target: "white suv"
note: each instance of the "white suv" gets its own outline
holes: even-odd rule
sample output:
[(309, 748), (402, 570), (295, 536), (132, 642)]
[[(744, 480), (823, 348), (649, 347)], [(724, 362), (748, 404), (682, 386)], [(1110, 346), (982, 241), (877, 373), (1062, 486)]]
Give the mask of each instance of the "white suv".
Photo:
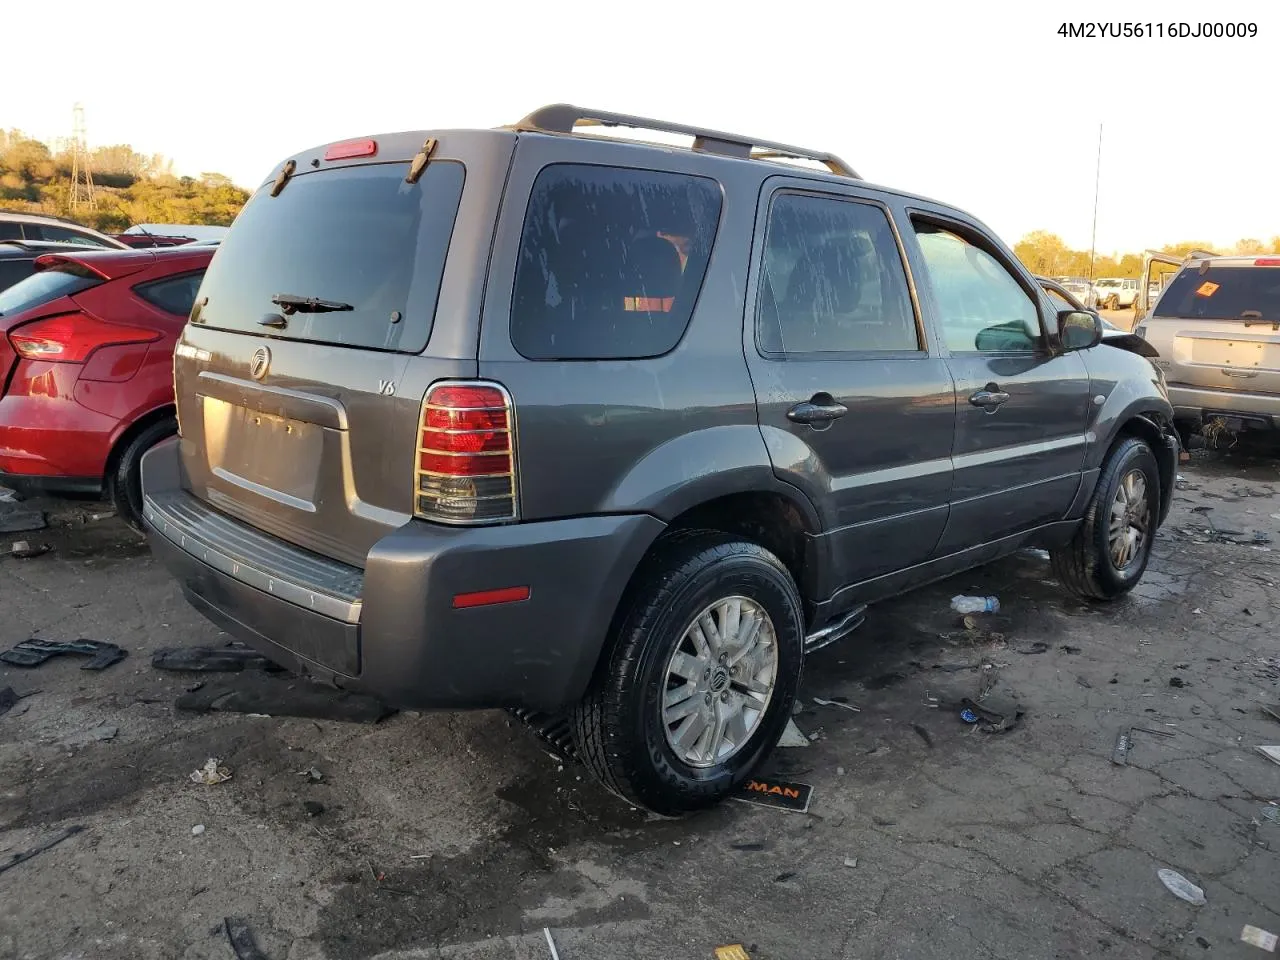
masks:
[(1139, 279), (1105, 278), (1095, 281), (1095, 286), (1099, 302), (1102, 308), (1111, 310), (1131, 308), (1137, 298), (1140, 283)]

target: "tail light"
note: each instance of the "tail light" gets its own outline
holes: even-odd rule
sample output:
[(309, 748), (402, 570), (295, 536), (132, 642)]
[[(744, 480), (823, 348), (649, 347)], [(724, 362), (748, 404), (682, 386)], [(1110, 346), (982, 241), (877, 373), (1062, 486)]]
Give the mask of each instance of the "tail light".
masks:
[(26, 324), (11, 331), (8, 336), (15, 352), (24, 359), (72, 363), (82, 363), (96, 350), (102, 347), (126, 344), (151, 342), (160, 338), (160, 334), (153, 330), (109, 323), (81, 314), (65, 314)]
[(452, 381), (433, 384), (422, 404), (415, 476), (415, 516), (443, 523), (476, 524), (517, 520), (518, 516), (514, 416), (510, 396), (501, 385), (480, 381)]

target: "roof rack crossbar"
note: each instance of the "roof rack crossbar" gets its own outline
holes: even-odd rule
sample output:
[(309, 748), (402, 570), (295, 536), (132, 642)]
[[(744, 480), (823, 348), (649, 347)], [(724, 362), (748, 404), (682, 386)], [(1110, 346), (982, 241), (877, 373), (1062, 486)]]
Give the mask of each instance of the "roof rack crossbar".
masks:
[(855, 170), (834, 154), (760, 139), (652, 119), (579, 107), (568, 104), (554, 104), (538, 108), (510, 128), (519, 131), (570, 134), (578, 127), (599, 126), (658, 131), (692, 137), (695, 151), (743, 159), (801, 159), (819, 162), (834, 174), (855, 179), (862, 179)]

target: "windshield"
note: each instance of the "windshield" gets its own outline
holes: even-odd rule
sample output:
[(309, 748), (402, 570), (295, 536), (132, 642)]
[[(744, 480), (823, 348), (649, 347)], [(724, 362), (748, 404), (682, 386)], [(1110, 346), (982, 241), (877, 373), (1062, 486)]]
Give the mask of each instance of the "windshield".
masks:
[(102, 282), (102, 278), (80, 266), (72, 264), (61, 264), (35, 273), (0, 292), (0, 316), (12, 316), (45, 304), (64, 296), (68, 296), (90, 288)]
[(1270, 323), (1280, 322), (1280, 268), (1248, 266), (1210, 266), (1202, 271), (1200, 264), (1182, 270), (1163, 293), (1154, 311), (1156, 316), (1218, 320), (1247, 320)]
[[(463, 166), (455, 162), (432, 162), (416, 184), (405, 183), (408, 163), (370, 164), (296, 175), (275, 198), (266, 187), (252, 197), (220, 245), (203, 282), (190, 322), (222, 329), (329, 344), (417, 353), (426, 347), (464, 178)], [(285, 313), (285, 326), (263, 327), (262, 318)], [(338, 305), (319, 310), (305, 300)]]

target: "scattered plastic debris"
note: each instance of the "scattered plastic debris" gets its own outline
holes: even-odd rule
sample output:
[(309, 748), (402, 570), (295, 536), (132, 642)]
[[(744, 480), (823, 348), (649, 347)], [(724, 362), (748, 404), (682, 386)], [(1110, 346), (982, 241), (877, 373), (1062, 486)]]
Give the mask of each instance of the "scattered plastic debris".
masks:
[(560, 960), (556, 946), (549, 928), (544, 927), (543, 931), (546, 939), (551, 956), (551, 960)]
[(1240, 939), (1244, 942), (1268, 952), (1275, 952), (1280, 939), (1277, 935), (1251, 925), (1244, 925)]
[(1181, 899), (1196, 906), (1204, 905), (1206, 901), (1204, 891), (1177, 872), (1167, 868), (1162, 868), (1157, 871), (1157, 875), (1168, 890)]
[(99, 741), (106, 741), (113, 740), (118, 734), (119, 730), (118, 726), (110, 725), (103, 725), (92, 729), (89, 732), (93, 739)]
[(742, 944), (730, 944), (732, 945), (717, 946), (715, 949), (715, 960), (750, 960), (750, 957), (745, 948)]
[(0, 503), (16, 503), (21, 499), (20, 495), (14, 490), (8, 487), (0, 486)]
[(281, 670), (279, 666), (250, 648), (238, 645), (221, 647), (200, 646), (176, 648), (163, 648), (155, 651), (152, 656), (152, 667), (158, 669), (188, 672), (238, 672), (248, 669)]
[(951, 599), (951, 609), (959, 614), (994, 613), (999, 611), (1000, 607), (999, 599), (993, 596), (983, 597), (957, 595)]
[(1001, 703), (988, 700), (980, 704), (968, 698), (961, 700), (961, 718), (964, 722), (976, 725), (977, 729), (987, 733), (1005, 733), (1015, 728), (1023, 717), (1025, 712), (1020, 704), (1009, 702)]
[(846, 857), (844, 860), (844, 866), (847, 868), (856, 868), (858, 864), (857, 858)]
[(113, 510), (109, 510), (103, 512), (91, 514), (90, 518), (92, 521), (97, 522), (115, 517), (117, 512)]
[(208, 785), (214, 785), (230, 780), (232, 775), (230, 769), (220, 763), (217, 758), (209, 758), (203, 766), (190, 774), (189, 779), (194, 783)]
[(19, 507), (0, 510), (0, 533), (22, 533), (40, 530), (47, 527), (45, 515), (42, 511)]
[(0, 653), (0, 661), (19, 667), (37, 667), (55, 656), (73, 654), (91, 658), (80, 668), (86, 670), (102, 670), (127, 657), (127, 651), (112, 643), (81, 639), (76, 641), (56, 642), (32, 638), (18, 644), (9, 650)]
[(181, 694), (174, 703), (177, 709), (201, 713), (226, 712), (275, 717), (294, 717), (374, 724), (397, 711), (372, 696), (344, 691), (296, 677), (288, 677), (266, 672), (252, 671), (232, 679), (210, 681), (200, 690)]
[(257, 945), (247, 921), (239, 918), (224, 918), (224, 927), (227, 938), (238, 960), (266, 960), (265, 956)]
[(47, 544), (39, 544), (33, 545), (29, 542), (24, 540), (13, 542), (11, 550), (12, 556), (17, 559), (31, 559), (42, 555), (50, 551), (53, 548)]
[(1261, 806), (1260, 812), (1263, 819), (1276, 823), (1280, 823), (1280, 806), (1275, 805), (1275, 802)]
[(810, 745), (810, 740), (799, 729), (795, 724), (793, 720), (789, 720), (777, 744), (778, 747), (806, 747)]
[(308, 769), (304, 770), (298, 772), (298, 775), (307, 778), (313, 782), (321, 782), (323, 779), (323, 774), (314, 765)]
[(861, 712), (858, 706), (837, 700), (832, 700), (814, 697), (813, 702), (818, 705), (825, 706), (839, 707), (856, 713)]
[(1263, 755), (1274, 762), (1280, 765), (1280, 745), (1260, 745), (1256, 748)]
[(206, 828), (203, 824), (198, 824), (192, 827), (191, 832), (192, 836), (199, 836), (204, 833)]
[(1132, 731), (1126, 728), (1119, 731), (1113, 749), (1111, 757), (1111, 762), (1116, 765), (1127, 765), (1127, 758), (1132, 745)]
[(0, 874), (18, 865), (59, 844), (70, 837), (86, 829), (81, 825), (73, 825), (54, 834), (27, 850), (10, 855), (6, 860), (0, 861)]

